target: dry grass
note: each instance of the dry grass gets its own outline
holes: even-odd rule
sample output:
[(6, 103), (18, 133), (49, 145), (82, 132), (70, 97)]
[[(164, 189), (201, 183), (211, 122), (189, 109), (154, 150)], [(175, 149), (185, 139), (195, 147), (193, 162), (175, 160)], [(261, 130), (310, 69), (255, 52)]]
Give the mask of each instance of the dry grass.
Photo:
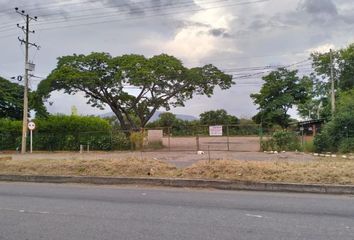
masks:
[(123, 160), (81, 160), (77, 159), (69, 160), (13, 160), (7, 157), (0, 158), (0, 174), (46, 175), (96, 176), (149, 177), (168, 177), (210, 179), (221, 179), (242, 180), (260, 182), (312, 183), (333, 184), (354, 184), (354, 160), (327, 159), (312, 161), (293, 162), (289, 161), (234, 161), (218, 160), (209, 162), (207, 161), (202, 161), (184, 169), (178, 169), (174, 166), (162, 161), (131, 158)]
[(329, 160), (326, 159), (322, 160), (303, 162), (275, 161), (263, 162), (258, 162), (252, 161), (248, 162), (242, 161), (212, 161), (209, 163), (206, 161), (199, 162), (185, 169), (180, 177), (195, 178), (218, 179), (225, 179), (240, 180), (262, 182), (275, 182), (298, 183), (307, 183), (338, 184), (354, 184), (354, 160), (343, 160), (339, 159)]
[(127, 176), (132, 177), (155, 176), (171, 176), (177, 168), (164, 162), (155, 160), (143, 160), (132, 158), (123, 160), (47, 160), (43, 159), (39, 160), (0, 160), (0, 174), (12, 174), (35, 175), (55, 175), (88, 176)]

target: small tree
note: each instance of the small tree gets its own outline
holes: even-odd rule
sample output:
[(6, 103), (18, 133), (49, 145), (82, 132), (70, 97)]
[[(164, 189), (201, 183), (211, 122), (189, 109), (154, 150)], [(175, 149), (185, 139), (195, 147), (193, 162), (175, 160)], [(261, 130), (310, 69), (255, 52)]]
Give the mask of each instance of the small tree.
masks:
[(222, 109), (214, 111), (208, 111), (201, 114), (200, 115), (200, 123), (203, 125), (228, 125), (237, 124), (239, 123), (239, 119), (235, 116), (231, 115), (228, 114), (226, 110)]
[(161, 127), (171, 127), (177, 123), (178, 121), (175, 114), (168, 112), (164, 112), (166, 113), (162, 113), (159, 115), (158, 124)]
[(251, 95), (251, 97), (254, 101), (255, 104), (259, 105), (259, 113), (252, 119), (257, 123), (267, 127), (270, 127), (276, 124), (284, 128), (288, 128), (290, 121), (290, 116), (287, 112), (295, 105), (305, 103), (309, 95), (308, 93), (309, 79), (305, 77), (301, 79), (297, 76), (297, 71), (290, 71), (284, 68), (281, 68), (276, 71), (270, 72), (272, 73), (262, 78), (265, 82), (261, 89), (260, 93)]

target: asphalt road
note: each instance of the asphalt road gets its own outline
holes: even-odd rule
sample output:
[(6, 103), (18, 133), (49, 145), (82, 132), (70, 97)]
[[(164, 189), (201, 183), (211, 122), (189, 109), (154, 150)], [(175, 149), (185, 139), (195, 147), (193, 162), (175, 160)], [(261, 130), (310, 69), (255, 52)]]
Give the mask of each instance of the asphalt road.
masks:
[(20, 240), (25, 239), (33, 240), (46, 239), (72, 239), (79, 240), (100, 239), (125, 239), (130, 240), (141, 239), (154, 240), (185, 239), (191, 240), (226, 239), (269, 239), (273, 240), (280, 239), (288, 240), (299, 239), (323, 240), (327, 239), (340, 240), (354, 240), (354, 196), (337, 196), (302, 194), (292, 194), (249, 192), (232, 192), (209, 190), (165, 189), (137, 187), (120, 187), (98, 186), (42, 184), (10, 183), (0, 183), (0, 239)]

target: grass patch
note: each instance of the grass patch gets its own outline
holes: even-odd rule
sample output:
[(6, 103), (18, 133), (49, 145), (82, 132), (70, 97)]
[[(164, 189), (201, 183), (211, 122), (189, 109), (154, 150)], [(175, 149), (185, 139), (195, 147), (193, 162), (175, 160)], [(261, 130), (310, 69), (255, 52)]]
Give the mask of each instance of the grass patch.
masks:
[(212, 161), (209, 163), (206, 161), (199, 162), (183, 170), (182, 177), (193, 178), (218, 179), (222, 179), (239, 180), (259, 182), (275, 182), (319, 184), (354, 184), (354, 161), (350, 160), (343, 160), (338, 159), (334, 160), (322, 160), (307, 162), (272, 161), (267, 162), (245, 161)]
[(149, 160), (143, 159), (143, 160), (132, 158), (123, 160), (44, 160), (12, 160), (0, 161), (0, 174), (12, 174), (35, 175), (45, 175), (90, 176), (109, 176), (136, 177), (153, 176), (157, 177), (162, 176), (172, 176), (177, 168), (164, 162), (155, 160)]
[(286, 161), (231, 161), (225, 160), (205, 161), (201, 161), (189, 167), (182, 169), (178, 169), (174, 166), (163, 161), (143, 159), (131, 158), (123, 160), (81, 160), (77, 159), (69, 160), (15, 160), (8, 158), (2, 158), (0, 161), (0, 174), (31, 175), (49, 175), (72, 176), (100, 176), (123, 177), (156, 177), (179, 178), (238, 180), (260, 182), (300, 183), (354, 185), (354, 161), (347, 159), (322, 159), (314, 161), (300, 161), (296, 162)]

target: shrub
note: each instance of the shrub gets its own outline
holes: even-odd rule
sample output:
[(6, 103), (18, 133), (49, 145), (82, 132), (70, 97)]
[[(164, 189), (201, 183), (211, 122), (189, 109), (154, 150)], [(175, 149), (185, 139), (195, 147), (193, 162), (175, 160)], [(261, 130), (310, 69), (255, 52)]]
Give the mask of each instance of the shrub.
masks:
[(324, 126), (321, 133), (316, 136), (314, 141), (315, 147), (316, 152), (336, 152), (340, 151), (343, 152), (352, 151), (351, 143), (348, 139), (354, 139), (354, 117), (353, 119), (354, 111), (354, 90), (345, 93), (341, 93), (338, 103), (336, 114), (334, 118), (328, 123)]
[(295, 133), (282, 130), (281, 131), (277, 131), (273, 133), (270, 139), (264, 140), (261, 144), (262, 150), (267, 151), (271, 150), (274, 151), (294, 151), (300, 149), (300, 142), (296, 133)]
[(132, 145), (132, 148), (135, 150), (139, 150), (143, 148), (144, 143), (144, 139), (145, 135), (144, 132), (132, 132), (130, 136), (130, 140)]
[(305, 141), (303, 147), (303, 151), (309, 153), (315, 152), (314, 142), (312, 141)]
[(339, 152), (344, 153), (349, 153), (354, 152), (354, 138), (347, 138), (345, 139), (344, 139), (340, 142), (339, 147)]
[(112, 133), (112, 150), (129, 150), (131, 147), (131, 143), (129, 139), (125, 133), (123, 132), (117, 131)]

